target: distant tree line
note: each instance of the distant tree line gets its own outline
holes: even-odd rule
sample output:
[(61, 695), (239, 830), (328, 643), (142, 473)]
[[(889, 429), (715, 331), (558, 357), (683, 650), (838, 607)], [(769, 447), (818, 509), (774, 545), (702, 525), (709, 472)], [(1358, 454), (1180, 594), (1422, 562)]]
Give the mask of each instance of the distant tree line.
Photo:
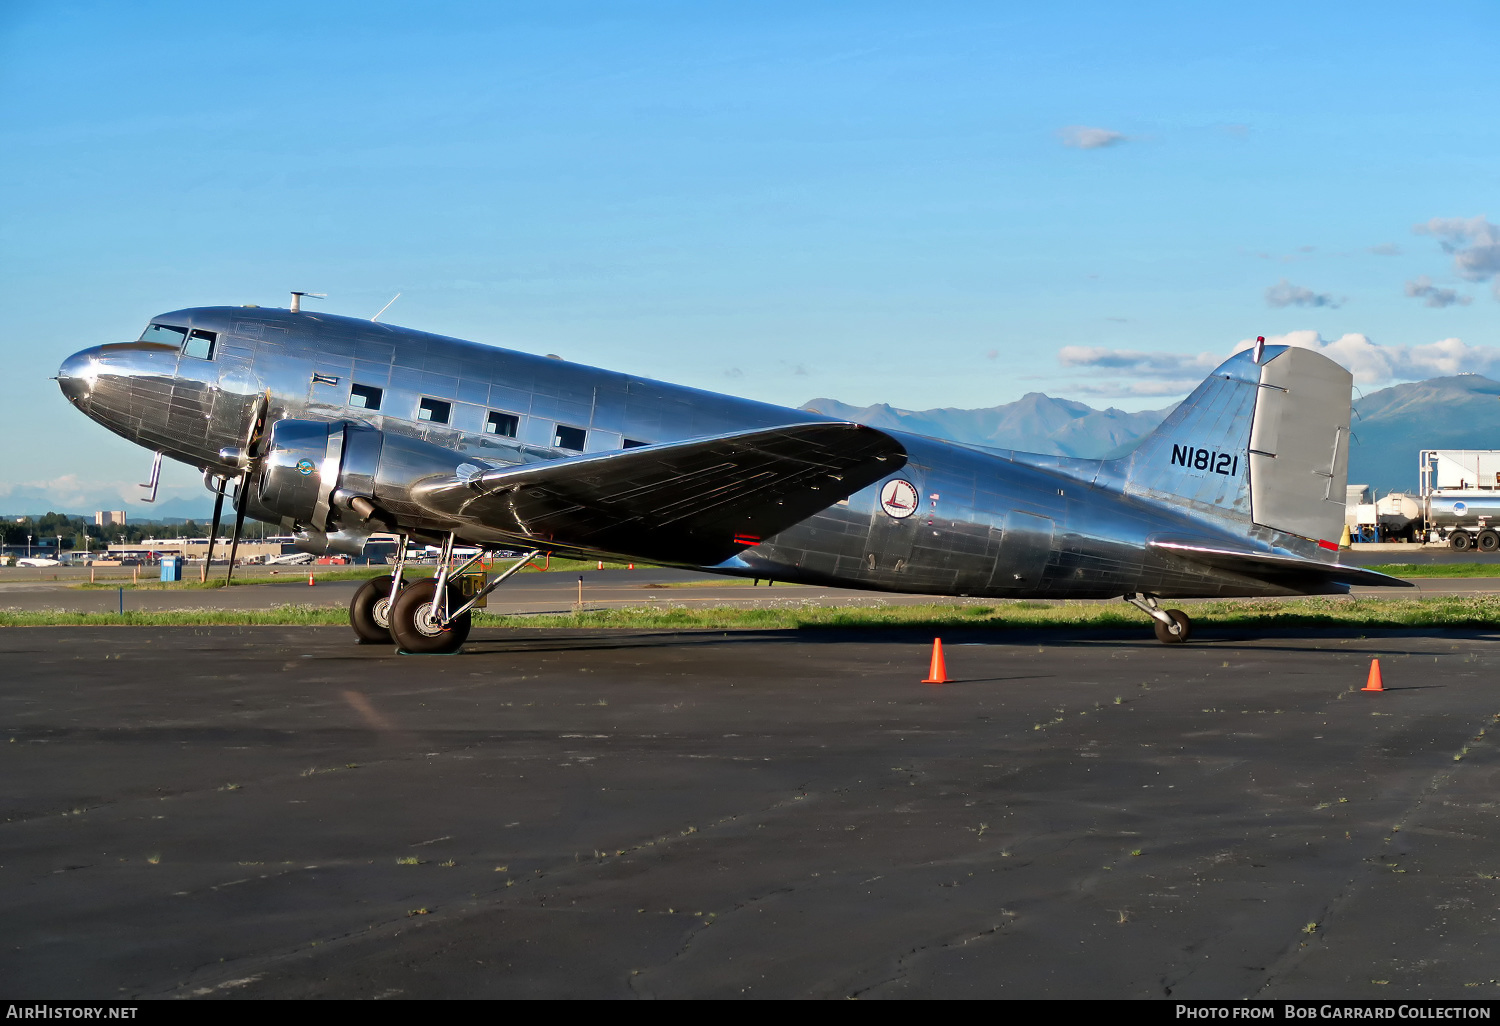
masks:
[(0, 524), (0, 542), (7, 546), (25, 546), (29, 534), (33, 547), (54, 547), (61, 535), (63, 551), (84, 548), (84, 538), (88, 537), (88, 549), (101, 549), (111, 544), (135, 544), (148, 537), (177, 537), (200, 538), (207, 537), (209, 525), (190, 520), (180, 524), (164, 524), (152, 521), (142, 521), (118, 525), (96, 526), (84, 518), (49, 511), (40, 517), (8, 518)]

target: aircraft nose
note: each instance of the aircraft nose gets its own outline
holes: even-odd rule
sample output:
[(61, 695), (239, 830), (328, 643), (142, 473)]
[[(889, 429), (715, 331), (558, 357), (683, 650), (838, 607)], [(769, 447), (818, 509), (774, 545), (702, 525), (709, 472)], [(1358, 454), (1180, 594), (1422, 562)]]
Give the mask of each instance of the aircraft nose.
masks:
[(75, 404), (90, 397), (97, 377), (97, 361), (98, 349), (94, 348), (81, 351), (70, 356), (61, 365), (56, 376), (60, 389), (69, 401)]

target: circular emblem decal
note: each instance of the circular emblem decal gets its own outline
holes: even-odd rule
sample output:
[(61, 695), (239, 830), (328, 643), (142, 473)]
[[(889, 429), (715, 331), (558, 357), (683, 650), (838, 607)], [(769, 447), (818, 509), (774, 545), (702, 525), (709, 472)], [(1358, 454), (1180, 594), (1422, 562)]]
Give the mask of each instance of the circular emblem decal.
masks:
[(1452, 507), (1455, 514), (1462, 515), (1467, 512), (1467, 505), (1464, 501), (1459, 501), (1454, 503), (1453, 507)]
[(910, 516), (916, 512), (919, 504), (919, 495), (917, 489), (911, 482), (904, 479), (896, 479), (885, 483), (880, 494), (881, 507), (891, 518), (902, 519)]
[(296, 469), (298, 473), (304, 476), (309, 476), (314, 472), (315, 466), (313, 462), (307, 459), (300, 459), (296, 465)]

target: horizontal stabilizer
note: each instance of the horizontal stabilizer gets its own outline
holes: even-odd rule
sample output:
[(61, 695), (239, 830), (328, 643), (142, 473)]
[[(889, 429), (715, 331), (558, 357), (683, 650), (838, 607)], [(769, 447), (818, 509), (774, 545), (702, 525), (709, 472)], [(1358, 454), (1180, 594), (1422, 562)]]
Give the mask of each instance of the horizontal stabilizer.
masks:
[(1329, 583), (1381, 587), (1416, 587), (1411, 582), (1360, 567), (1309, 560), (1295, 556), (1263, 552), (1236, 550), (1187, 542), (1150, 540), (1150, 547), (1171, 552), (1185, 559), (1202, 565), (1265, 579), (1286, 578), (1314, 579)]
[(876, 429), (849, 423), (804, 423), (478, 472), (467, 477), (431, 480), (417, 486), (413, 498), (429, 511), (471, 520), (491, 530), (557, 547), (633, 556), (644, 561), (714, 565), (802, 521), (904, 466), (907, 458), (901, 443)]

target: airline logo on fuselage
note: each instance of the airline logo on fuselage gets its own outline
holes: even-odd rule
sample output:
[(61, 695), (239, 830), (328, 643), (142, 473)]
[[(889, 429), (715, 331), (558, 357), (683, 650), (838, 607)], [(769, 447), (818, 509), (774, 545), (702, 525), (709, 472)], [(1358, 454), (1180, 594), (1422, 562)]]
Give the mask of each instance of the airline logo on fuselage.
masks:
[(1192, 469), (1230, 476), (1238, 476), (1238, 455), (1197, 447), (1173, 444), (1170, 464)]
[(895, 519), (903, 519), (914, 514), (919, 506), (919, 494), (916, 488), (911, 482), (904, 479), (896, 479), (885, 483), (880, 494), (881, 506), (885, 513)]

